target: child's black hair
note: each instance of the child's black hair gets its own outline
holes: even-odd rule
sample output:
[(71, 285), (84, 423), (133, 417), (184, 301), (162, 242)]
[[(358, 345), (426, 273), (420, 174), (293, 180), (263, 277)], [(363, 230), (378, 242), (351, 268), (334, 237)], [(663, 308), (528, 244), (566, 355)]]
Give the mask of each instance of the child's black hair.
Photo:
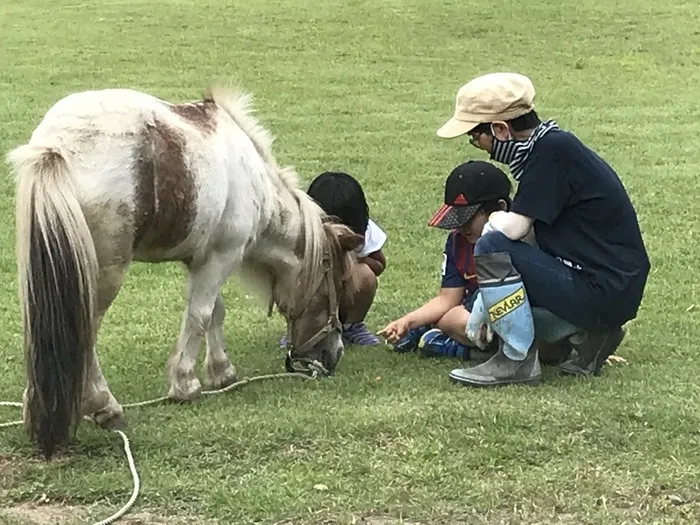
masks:
[(369, 208), (362, 188), (358, 181), (349, 174), (341, 172), (325, 172), (314, 178), (307, 191), (308, 195), (315, 200), (327, 214), (338, 218), (341, 222), (349, 227), (356, 233), (360, 235), (365, 235), (369, 219)]
[[(499, 202), (500, 198), (499, 200), (489, 201), (482, 204), (480, 210), (484, 212), (487, 216), (496, 211), (500, 210)], [(504, 197), (503, 199), (506, 203), (506, 211), (510, 211), (510, 209), (512, 202), (510, 197)]]

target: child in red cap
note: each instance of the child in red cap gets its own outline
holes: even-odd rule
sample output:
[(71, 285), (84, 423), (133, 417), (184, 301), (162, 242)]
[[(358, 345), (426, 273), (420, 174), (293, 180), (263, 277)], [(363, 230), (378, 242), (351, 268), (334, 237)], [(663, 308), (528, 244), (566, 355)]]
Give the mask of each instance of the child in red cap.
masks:
[(418, 348), (425, 357), (449, 356), (467, 360), (470, 356), (470, 350), (478, 350), (466, 335), (466, 327), (478, 287), (475, 271), (473, 255), (474, 244), (481, 235), (491, 213), (498, 210), (508, 210), (510, 206), (511, 182), (504, 172), (491, 163), (480, 161), (469, 161), (456, 167), (447, 178), (444, 191), (444, 204), (435, 213), (428, 224), (433, 227), (449, 230), (443, 254), (441, 286), (438, 295), (419, 308), (390, 323), (380, 333), (393, 345), (396, 352), (410, 352)]

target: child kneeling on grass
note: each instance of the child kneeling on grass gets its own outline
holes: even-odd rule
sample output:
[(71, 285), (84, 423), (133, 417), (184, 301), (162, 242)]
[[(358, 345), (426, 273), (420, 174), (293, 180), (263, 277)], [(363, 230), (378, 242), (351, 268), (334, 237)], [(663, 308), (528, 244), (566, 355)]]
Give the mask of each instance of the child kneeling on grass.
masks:
[(425, 357), (448, 356), (466, 360), (470, 358), (470, 350), (479, 351), (466, 335), (466, 326), (478, 289), (473, 256), (474, 244), (481, 235), (491, 213), (498, 210), (508, 210), (510, 206), (511, 183), (506, 174), (494, 165), (484, 161), (469, 161), (456, 167), (447, 178), (444, 191), (444, 205), (437, 210), (428, 225), (450, 231), (447, 237), (443, 255), (441, 288), (439, 294), (424, 305), (387, 325), (379, 334), (393, 344), (396, 352), (411, 352), (418, 348)]
[[(327, 214), (335, 217), (358, 234), (364, 236), (364, 242), (357, 250), (357, 262), (353, 269), (358, 282), (357, 292), (350, 296), (346, 295), (340, 300), (339, 316), (343, 326), (343, 339), (346, 344), (356, 344), (366, 346), (379, 344), (378, 338), (366, 328), (364, 320), (374, 300), (378, 284), (378, 277), (386, 268), (386, 260), (382, 250), (387, 238), (385, 232), (373, 221), (369, 218), (369, 207), (362, 188), (358, 181), (349, 174), (341, 172), (324, 172), (315, 178), (310, 185), (307, 192)], [(286, 346), (286, 341), (284, 337), (281, 342), (282, 346)]]

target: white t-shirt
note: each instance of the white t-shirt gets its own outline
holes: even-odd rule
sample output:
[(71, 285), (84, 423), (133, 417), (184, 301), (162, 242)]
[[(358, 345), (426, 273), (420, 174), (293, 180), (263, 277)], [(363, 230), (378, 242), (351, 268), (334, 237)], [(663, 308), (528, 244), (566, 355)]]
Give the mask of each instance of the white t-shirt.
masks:
[(369, 219), (367, 228), (364, 236), (365, 240), (363, 245), (359, 246), (356, 251), (357, 251), (359, 257), (365, 257), (374, 252), (381, 249), (386, 242), (387, 236), (385, 232), (375, 223), (370, 219)]

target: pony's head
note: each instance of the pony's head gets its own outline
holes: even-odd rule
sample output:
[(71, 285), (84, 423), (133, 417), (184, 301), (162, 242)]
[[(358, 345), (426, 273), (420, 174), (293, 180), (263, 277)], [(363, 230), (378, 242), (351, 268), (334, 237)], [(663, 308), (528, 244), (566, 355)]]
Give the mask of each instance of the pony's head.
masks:
[(355, 233), (347, 226), (332, 222), (329, 218), (325, 218), (323, 224), (323, 246), (318, 265), (313, 260), (301, 259), (303, 267), (302, 272), (311, 270), (311, 279), (301, 278), (291, 303), (296, 306), (293, 310), (280, 303), (280, 309), (287, 322), (287, 336), (288, 354), (285, 367), (288, 371), (315, 372), (332, 375), (343, 354), (342, 325), (339, 316), (339, 307), (343, 296), (356, 292), (356, 284), (353, 269), (356, 258), (356, 248), (365, 240), (362, 236)]
[(225, 111), (248, 137), (267, 167), (271, 193), (260, 201), (269, 205), (266, 215), (269, 219), (257, 241), (256, 253), (242, 269), (254, 281), (271, 283), (270, 314), (275, 303), (287, 322), (288, 356), (286, 366), (289, 371), (308, 371), (315, 366), (322, 373), (332, 373), (343, 354), (342, 327), (339, 317), (339, 308), (342, 297), (355, 288), (353, 273), (356, 249), (365, 239), (343, 224), (335, 223), (311, 197), (299, 188), (296, 171), (292, 167), (280, 168), (272, 154), (272, 137), (251, 114), (252, 109), (250, 95), (231, 92), (225, 89), (213, 88), (208, 96)]

